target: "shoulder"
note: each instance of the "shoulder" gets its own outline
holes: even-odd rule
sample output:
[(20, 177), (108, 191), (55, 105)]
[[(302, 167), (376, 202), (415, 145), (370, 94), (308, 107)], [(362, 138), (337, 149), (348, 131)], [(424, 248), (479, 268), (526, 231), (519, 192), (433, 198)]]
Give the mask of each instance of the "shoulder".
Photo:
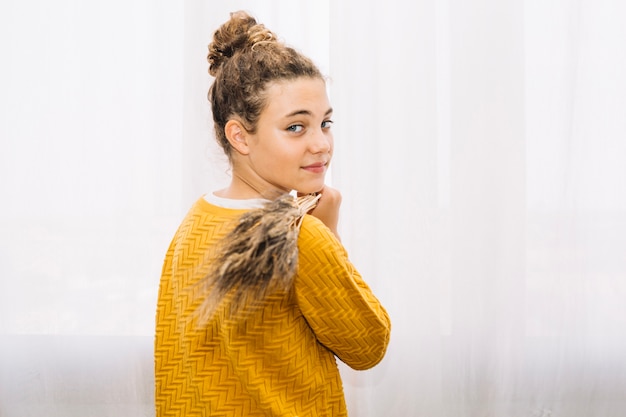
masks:
[(303, 219), (300, 231), (300, 241), (307, 241), (312, 239), (318, 241), (322, 240), (327, 241), (338, 241), (334, 235), (328, 227), (320, 220), (314, 216), (306, 214)]
[(212, 235), (215, 234), (220, 235), (233, 228), (242, 214), (247, 210), (224, 208), (210, 203), (201, 197), (191, 206), (182, 220), (176, 232), (173, 240), (178, 242), (188, 239), (194, 239), (201, 235), (208, 234)]
[(228, 223), (237, 219), (248, 210), (246, 209), (238, 209), (223, 207), (208, 202), (205, 198), (201, 197), (191, 206), (181, 223), (181, 226), (185, 226), (185, 224), (193, 224), (197, 225), (205, 223)]
[(318, 259), (322, 257), (328, 260), (334, 259), (336, 261), (344, 262), (348, 256), (345, 249), (341, 243), (327, 226), (322, 221), (315, 217), (310, 215), (305, 215), (301, 227), (298, 240), (298, 244), (300, 255), (300, 259), (311, 257)]

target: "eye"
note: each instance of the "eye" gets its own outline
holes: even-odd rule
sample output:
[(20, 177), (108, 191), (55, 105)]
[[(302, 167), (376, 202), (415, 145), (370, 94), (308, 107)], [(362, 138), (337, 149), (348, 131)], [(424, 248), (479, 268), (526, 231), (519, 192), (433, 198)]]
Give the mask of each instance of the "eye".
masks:
[(327, 120), (323, 121), (321, 126), (323, 130), (324, 129), (329, 129), (334, 122), (331, 120)]
[(289, 126), (286, 130), (290, 132), (296, 133), (300, 133), (304, 129), (303, 125), (297, 124), (296, 124)]

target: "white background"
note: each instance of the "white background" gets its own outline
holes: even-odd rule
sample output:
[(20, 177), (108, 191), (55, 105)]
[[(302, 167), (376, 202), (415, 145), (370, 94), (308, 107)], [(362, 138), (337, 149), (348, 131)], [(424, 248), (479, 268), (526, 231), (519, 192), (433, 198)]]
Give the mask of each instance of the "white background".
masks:
[(152, 338), (157, 288), (164, 252), (184, 213), (198, 196), (225, 184), (229, 169), (213, 140), (206, 94), (211, 81), (207, 74), (206, 49), (213, 31), (236, 9), (246, 9), (285, 40), (313, 58), (327, 75), (335, 122), (336, 154), (330, 180), (344, 195), (340, 233), (352, 259), (387, 308), (393, 321), (392, 341), (386, 359), (372, 371), (356, 372), (342, 367), (350, 416), (615, 417), (626, 415), (626, 78), (626, 4), (619, 0), (535, 0), (305, 1), (112, 0), (106, 2), (5, 0), (0, 7), (0, 416), (153, 416)]

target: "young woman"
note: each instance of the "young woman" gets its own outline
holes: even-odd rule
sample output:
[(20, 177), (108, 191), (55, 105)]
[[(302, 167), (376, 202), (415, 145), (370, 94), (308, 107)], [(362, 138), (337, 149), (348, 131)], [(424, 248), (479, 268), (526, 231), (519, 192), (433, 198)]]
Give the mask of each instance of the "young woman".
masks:
[(276, 39), (274, 34), (245, 12), (236, 12), (216, 31), (208, 53), (209, 72), (215, 78), (209, 92), (216, 137), (232, 165), (232, 179), (228, 187), (203, 196), (192, 207), (176, 233), (166, 255), (160, 285), (156, 319), (155, 364), (157, 416), (343, 416), (347, 414), (336, 357), (354, 369), (369, 369), (383, 359), (391, 333), (389, 316), (349, 260), (336, 232), (341, 194), (323, 183), (333, 154), (332, 115), (324, 78), (311, 60)]

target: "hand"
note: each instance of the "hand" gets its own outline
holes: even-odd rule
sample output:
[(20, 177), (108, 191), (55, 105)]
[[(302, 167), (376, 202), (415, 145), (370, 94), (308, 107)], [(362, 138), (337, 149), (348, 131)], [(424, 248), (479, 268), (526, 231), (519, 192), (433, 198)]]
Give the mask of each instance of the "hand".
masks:
[(328, 186), (324, 186), (320, 192), (321, 196), (315, 208), (308, 212), (322, 221), (335, 235), (339, 240), (339, 235), (337, 229), (339, 218), (339, 211), (342, 199), (341, 193), (337, 190)]

